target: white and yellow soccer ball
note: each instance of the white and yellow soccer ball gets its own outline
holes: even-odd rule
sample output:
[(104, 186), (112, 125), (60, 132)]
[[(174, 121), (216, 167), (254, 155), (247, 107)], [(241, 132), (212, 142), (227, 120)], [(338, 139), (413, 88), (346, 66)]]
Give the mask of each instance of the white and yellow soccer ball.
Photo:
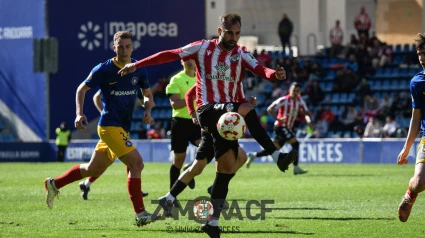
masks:
[(241, 115), (236, 112), (227, 112), (221, 116), (217, 124), (217, 129), (219, 133), (224, 139), (228, 140), (232, 140), (232, 141), (240, 139), (245, 133), (246, 128), (246, 124), (244, 119)]

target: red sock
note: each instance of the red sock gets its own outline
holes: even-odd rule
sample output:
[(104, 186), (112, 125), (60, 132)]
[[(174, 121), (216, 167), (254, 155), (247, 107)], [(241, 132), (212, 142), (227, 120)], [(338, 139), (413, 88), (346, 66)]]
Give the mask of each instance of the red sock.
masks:
[(418, 193), (412, 192), (410, 189), (409, 187), (406, 193), (412, 200), (416, 199), (416, 198), (418, 195)]
[(97, 180), (98, 177), (97, 177), (92, 176), (88, 177), (88, 180), (92, 183)]
[(82, 179), (82, 176), (80, 170), (80, 165), (75, 165), (66, 172), (60, 176), (54, 179), (57, 190), (69, 184), (78, 180)]
[(128, 192), (134, 208), (135, 213), (137, 214), (141, 212), (145, 211), (144, 203), (143, 202), (143, 198), (141, 192), (141, 178), (128, 178), (127, 180), (127, 184)]

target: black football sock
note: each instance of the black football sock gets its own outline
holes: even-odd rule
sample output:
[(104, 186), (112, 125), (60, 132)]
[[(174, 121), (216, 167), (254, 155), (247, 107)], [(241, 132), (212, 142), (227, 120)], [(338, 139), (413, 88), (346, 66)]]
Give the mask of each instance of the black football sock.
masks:
[(247, 114), (244, 118), (250, 133), (251, 133), (252, 137), (262, 146), (267, 153), (266, 155), (270, 155), (275, 151), (278, 149), (276, 147), (265, 130), (261, 125), (257, 116), (255, 109), (254, 109), (247, 113)]
[(181, 169), (177, 168), (173, 163), (170, 168), (170, 188), (172, 188), (174, 184), (178, 179), (180, 175), (180, 170)]
[(219, 218), (225, 202), (225, 200), (227, 196), (228, 190), (228, 186), (230, 181), (234, 175), (235, 174), (230, 174), (218, 173), (217, 171), (214, 183), (212, 187), (211, 198), (211, 202), (213, 206), (214, 211), (212, 216), (217, 219)]
[(256, 157), (261, 157), (271, 155), (265, 150), (261, 150), (263, 151), (260, 151), (256, 153)]
[(170, 194), (175, 198), (188, 186), (182, 182), (183, 181), (177, 180), (174, 184), (170, 190)]

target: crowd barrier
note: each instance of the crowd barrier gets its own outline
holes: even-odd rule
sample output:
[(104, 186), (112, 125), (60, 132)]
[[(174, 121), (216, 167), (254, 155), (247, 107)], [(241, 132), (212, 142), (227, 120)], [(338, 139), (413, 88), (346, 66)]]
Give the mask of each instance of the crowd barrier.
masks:
[[(300, 163), (347, 163), (351, 164), (362, 163), (371, 163), (392, 164), (396, 163), (397, 157), (404, 144), (404, 139), (348, 139), (339, 138), (335, 139), (311, 139), (304, 141), (300, 141), (299, 156)], [(51, 162), (56, 161), (56, 147), (53, 141), (48, 142), (34, 143), (0, 143), (0, 162)], [(163, 140), (133, 140), (134, 144), (141, 154), (145, 162), (168, 162), (172, 161), (172, 153), (170, 153), (170, 142), (167, 138)], [(65, 157), (65, 161), (70, 162), (89, 161), (98, 140), (79, 140), (73, 142), (68, 146)], [(240, 146), (247, 152), (260, 151), (261, 147), (254, 139), (244, 139), (240, 141)], [(187, 161), (194, 160), (196, 152), (196, 146), (190, 145), (187, 151)], [(419, 140), (416, 140), (409, 153), (409, 160), (414, 161)], [(258, 158), (254, 163), (270, 163), (273, 161), (271, 156)], [(286, 152), (290, 150), (290, 146), (284, 146), (281, 151)]]

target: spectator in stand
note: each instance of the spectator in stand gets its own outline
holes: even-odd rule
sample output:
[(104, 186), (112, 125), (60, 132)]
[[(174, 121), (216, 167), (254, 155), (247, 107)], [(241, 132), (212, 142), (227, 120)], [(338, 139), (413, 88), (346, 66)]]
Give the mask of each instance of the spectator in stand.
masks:
[(291, 37), (293, 30), (293, 24), (291, 20), (289, 18), (286, 13), (284, 13), (278, 27), (278, 34), (280, 38), (283, 50), (285, 50), (286, 45), (289, 49), (290, 52), (291, 50), (290, 37)]
[(392, 52), (391, 50), (386, 43), (383, 43), (381, 48), (380, 49), (378, 53), (379, 65), (379, 67), (383, 67), (391, 63)]
[(399, 98), (397, 94), (396, 96), (393, 103), (393, 107), (391, 111), (396, 115), (399, 116), (404, 117), (402, 118), (410, 117), (412, 110), (412, 104), (411, 97), (409, 97), (408, 93), (404, 91), (400, 93), (400, 97)]
[(364, 100), (365, 96), (371, 96), (373, 93), (369, 83), (368, 83), (366, 78), (363, 78), (361, 82), (360, 86), (357, 92), (356, 91), (356, 96), (354, 100), (354, 103), (357, 105), (364, 105)]
[(280, 82), (278, 81), (274, 81), (273, 83), (273, 87), (271, 95), (271, 98), (274, 100), (283, 96), (284, 95), (284, 91), (280, 86)]
[(370, 117), (368, 122), (366, 125), (363, 136), (366, 138), (379, 138), (381, 135), (381, 124), (379, 120), (372, 116), (373, 117)]
[(392, 113), (391, 110), (393, 104), (393, 100), (389, 93), (385, 93), (385, 94), (381, 101), (380, 102), (378, 110), (378, 115), (380, 115), (380, 118), (384, 118), (391, 113)]
[(340, 26), (340, 22), (341, 21), (337, 20), (334, 27), (330, 30), (330, 43), (331, 41), (330, 57), (332, 57), (333, 58), (338, 56), (342, 51), (343, 47), (343, 32)]
[(155, 83), (152, 87), (153, 96), (156, 97), (166, 97), (166, 93), (165, 92), (166, 86), (167, 86), (169, 81), (167, 77), (166, 76), (162, 76), (162, 77), (158, 79), (157, 83)]
[(382, 129), (382, 137), (385, 138), (392, 138), (396, 137), (396, 134), (397, 130), (399, 127), (398, 123), (394, 120), (392, 116), (388, 115), (385, 120), (386, 122), (383, 128)]
[(333, 90), (336, 92), (349, 92), (356, 88), (359, 80), (357, 75), (353, 71), (350, 67), (348, 67), (345, 72), (342, 70), (337, 71), (337, 74), (334, 80)]
[(361, 34), (365, 34), (368, 39), (369, 37), (369, 31), (371, 27), (371, 20), (369, 16), (366, 12), (364, 5), (361, 9), (360, 13), (357, 15), (354, 21), (354, 26), (358, 33), (358, 34), (360, 38)]
[(369, 117), (377, 117), (379, 114), (379, 102), (376, 96), (374, 95), (370, 95), (372, 96), (366, 96), (364, 102), (364, 115), (365, 113), (364, 121), (366, 124), (369, 120)]
[(155, 124), (154, 128), (150, 129), (147, 133), (148, 140), (149, 139), (161, 139), (165, 138), (165, 129), (163, 128), (162, 121), (160, 121)]
[(371, 67), (371, 59), (368, 51), (364, 44), (360, 43), (355, 54), (356, 59), (358, 64), (358, 73), (360, 77), (364, 77)]
[(272, 59), (270, 55), (268, 55), (268, 53), (263, 49), (260, 54), (256, 57), (258, 62), (264, 66), (269, 67), (271, 67)]
[(349, 57), (349, 62), (345, 65), (344, 69), (346, 72), (348, 68), (352, 68), (350, 69), (354, 72), (357, 72), (359, 67), (359, 64), (358, 64), (356, 56), (353, 54), (352, 53)]
[(372, 43), (368, 50), (369, 50), (370, 57), (372, 58), (372, 64), (373, 68), (378, 68), (379, 64), (380, 57), (379, 55), (381, 47), (381, 42), (380, 44), (379, 40), (375, 39)]
[(351, 34), (350, 37), (350, 46), (357, 47), (357, 46), (359, 42), (356, 36), (354, 35), (356, 34)]
[(329, 126), (326, 120), (319, 119), (315, 124), (314, 122), (314, 130), (313, 135), (314, 133), (314, 138), (326, 138), (327, 133), (329, 128)]
[(322, 78), (325, 74), (325, 73), (322, 67), (318, 62), (313, 62), (310, 68), (306, 68), (305, 65), (303, 69), (308, 75), (308, 81), (318, 80)]
[(311, 103), (315, 106), (324, 99), (324, 95), (323, 91), (318, 82), (318, 80), (312, 80), (314, 81), (309, 81), (307, 82), (307, 86), (304, 91), (304, 94), (307, 95), (310, 102)]
[(377, 36), (376, 35), (376, 31), (372, 31), (371, 37), (369, 37), (369, 44), (367, 45), (371, 46), (375, 43), (373, 43), (376, 39), (379, 43), (380, 45), (381, 43), (381, 42)]

